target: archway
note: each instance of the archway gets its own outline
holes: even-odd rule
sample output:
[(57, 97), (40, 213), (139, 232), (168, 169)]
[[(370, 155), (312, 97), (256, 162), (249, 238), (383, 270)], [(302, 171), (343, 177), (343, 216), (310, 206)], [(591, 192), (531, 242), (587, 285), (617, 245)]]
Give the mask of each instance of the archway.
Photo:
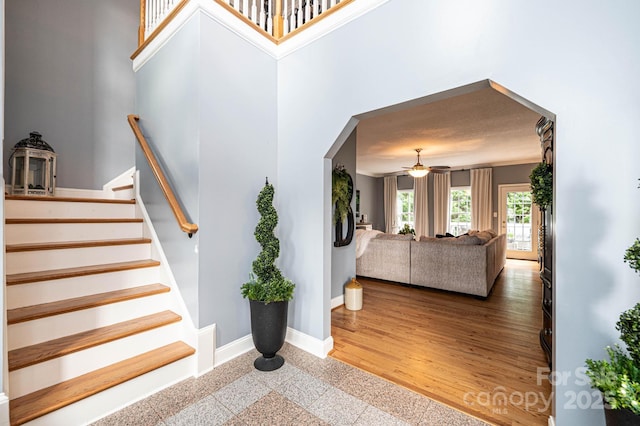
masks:
[[(348, 134), (349, 137), (344, 137), (339, 145), (337, 141), (332, 148), (332, 152), (326, 156), (332, 159), (348, 144), (349, 138), (359, 136), (360, 124), (367, 119), (383, 117), (388, 114), (401, 112), (413, 108), (429, 104), (436, 104), (441, 101), (448, 100), (487, 89), (504, 96), (513, 102), (525, 107), (532, 112), (535, 119), (541, 116), (545, 117), (549, 120), (555, 121), (555, 115), (512, 92), (500, 85), (489, 80), (483, 81), (460, 87), (421, 98), (358, 115), (348, 123), (352, 127), (348, 132), (346, 128), (343, 134)], [(344, 280), (339, 282), (334, 280), (341, 275), (336, 272), (332, 261), (331, 308), (338, 306), (341, 302), (340, 294), (343, 285), (347, 282), (349, 275), (345, 274)], [(533, 121), (527, 131), (535, 138), (535, 121)], [(542, 155), (539, 140), (537, 140), (538, 157), (535, 161), (540, 161)], [(538, 304), (538, 315), (543, 316)], [(359, 174), (356, 179), (360, 178)]]

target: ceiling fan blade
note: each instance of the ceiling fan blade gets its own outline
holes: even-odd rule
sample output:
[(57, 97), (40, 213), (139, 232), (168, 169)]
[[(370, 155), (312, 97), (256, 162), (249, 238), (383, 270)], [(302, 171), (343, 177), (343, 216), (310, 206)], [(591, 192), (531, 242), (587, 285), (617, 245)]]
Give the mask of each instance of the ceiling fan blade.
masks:
[(449, 171), (451, 167), (447, 166), (430, 166), (432, 167), (428, 167), (429, 172), (434, 173), (445, 173)]

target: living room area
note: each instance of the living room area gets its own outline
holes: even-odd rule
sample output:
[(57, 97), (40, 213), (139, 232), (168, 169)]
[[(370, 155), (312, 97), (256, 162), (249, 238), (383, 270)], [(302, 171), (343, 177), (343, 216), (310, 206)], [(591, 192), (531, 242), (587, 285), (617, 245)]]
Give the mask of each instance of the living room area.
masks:
[[(383, 113), (364, 114), (332, 161), (353, 176), (353, 242), (343, 246), (334, 245), (331, 262), (354, 263), (357, 282), (362, 286), (362, 309), (346, 309), (344, 288), (349, 279), (332, 273), (332, 314), (331, 332), (334, 342), (333, 357), (488, 422), (499, 424), (545, 424), (551, 412), (551, 387), (547, 377), (551, 357), (541, 347), (543, 285), (539, 274), (543, 217), (531, 196), (530, 175), (543, 158), (541, 135), (537, 133), (541, 113), (506, 95), (493, 82), (460, 89), (434, 100), (408, 102), (409, 106), (395, 106)], [(484, 189), (478, 192), (479, 170), (485, 175)], [(485, 211), (481, 220), (471, 208), (474, 203)], [(421, 177), (413, 177), (411, 171), (423, 168), (428, 173)]]

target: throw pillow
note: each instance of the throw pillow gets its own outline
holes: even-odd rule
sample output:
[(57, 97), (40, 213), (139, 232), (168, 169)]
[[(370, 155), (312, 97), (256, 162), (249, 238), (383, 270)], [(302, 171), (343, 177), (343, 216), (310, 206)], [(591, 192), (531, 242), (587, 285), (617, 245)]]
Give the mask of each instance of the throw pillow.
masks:
[(413, 234), (405, 234), (407, 235), (400, 234), (393, 234), (384, 233), (380, 234), (375, 237), (376, 239), (391, 240), (397, 240), (404, 241), (413, 240), (414, 238)]
[(453, 239), (447, 240), (448, 241), (453, 244), (466, 245), (479, 245), (483, 244), (481, 238), (475, 235), (473, 236), (468, 235), (464, 235)]

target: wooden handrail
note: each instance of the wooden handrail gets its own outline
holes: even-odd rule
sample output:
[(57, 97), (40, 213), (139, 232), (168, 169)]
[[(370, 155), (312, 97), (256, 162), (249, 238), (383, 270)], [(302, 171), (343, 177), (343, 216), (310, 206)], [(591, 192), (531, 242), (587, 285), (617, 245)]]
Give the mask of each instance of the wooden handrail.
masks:
[(198, 226), (187, 221), (186, 217), (165, 176), (161, 169), (157, 160), (143, 134), (138, 124), (139, 116), (135, 115), (127, 115), (128, 121), (137, 139), (146, 158), (155, 177), (167, 200), (182, 231), (188, 233), (189, 237), (198, 231)]

